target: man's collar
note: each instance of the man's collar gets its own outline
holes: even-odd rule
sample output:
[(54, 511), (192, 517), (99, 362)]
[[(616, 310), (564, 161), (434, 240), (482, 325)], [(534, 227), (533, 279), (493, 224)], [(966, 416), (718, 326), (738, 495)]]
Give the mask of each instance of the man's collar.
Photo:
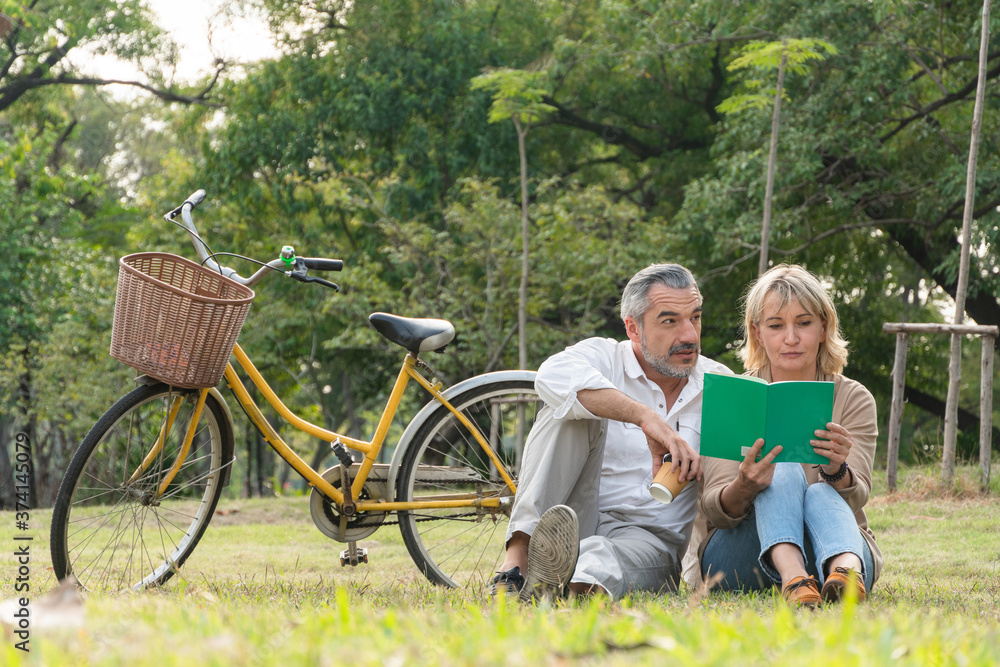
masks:
[(624, 356), (624, 369), (626, 373), (630, 378), (635, 379), (644, 378), (645, 374), (636, 356), (632, 340), (622, 341), (626, 348), (626, 352)]

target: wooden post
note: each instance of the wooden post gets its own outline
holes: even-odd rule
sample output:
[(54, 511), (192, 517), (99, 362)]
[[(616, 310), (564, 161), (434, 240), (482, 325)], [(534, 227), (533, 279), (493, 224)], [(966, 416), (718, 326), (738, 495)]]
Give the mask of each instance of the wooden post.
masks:
[[(956, 333), (952, 333), (950, 339), (949, 370), (949, 379), (946, 397), (946, 406), (944, 424), (941, 469), (941, 481), (944, 486), (951, 486), (954, 481), (954, 471), (957, 442), (957, 432), (958, 406), (961, 383), (961, 351), (963, 335)], [(962, 323), (962, 319), (956, 316), (955, 322), (956, 326)]]
[[(988, 484), (992, 427), (992, 408), (993, 348), (995, 339), (1000, 333), (1000, 327), (979, 325), (916, 323), (883, 323), (883, 332), (897, 334), (896, 359), (893, 370), (893, 400), (889, 428), (889, 447), (887, 469), (890, 492), (895, 489), (898, 450), (902, 413), (902, 393), (905, 386), (905, 370), (897, 375), (899, 365), (905, 365), (906, 349), (900, 350), (900, 335), (911, 333), (951, 334), (953, 337), (968, 334), (980, 336), (983, 344), (982, 361), (980, 416), (981, 429), (980, 438), (982, 477), (984, 486)], [(946, 439), (942, 462), (942, 469), (945, 473), (949, 466), (947, 440), (948, 420), (946, 415)], [(951, 476), (943, 475), (950, 484), (953, 480), (954, 450), (953, 446), (950, 460)]]
[(904, 398), (906, 363), (908, 340), (908, 334), (904, 332), (897, 333), (895, 356), (892, 374), (893, 390), (889, 424), (887, 464), (887, 478), (889, 491), (893, 493), (896, 489), (899, 447)]
[(993, 395), (993, 367), (995, 336), (989, 335), (981, 336), (982, 352), (980, 410), (980, 450), (981, 472), (981, 484), (983, 492), (988, 492), (990, 480)]

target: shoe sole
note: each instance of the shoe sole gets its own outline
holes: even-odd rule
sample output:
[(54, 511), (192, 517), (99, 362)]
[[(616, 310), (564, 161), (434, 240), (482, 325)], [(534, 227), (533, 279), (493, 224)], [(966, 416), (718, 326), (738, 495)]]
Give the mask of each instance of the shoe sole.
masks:
[(541, 517), (531, 537), (528, 547), (528, 567), (524, 586), (518, 595), (522, 601), (529, 602), (536, 598), (556, 597), (560, 595), (564, 586), (568, 585), (574, 572), (579, 554), (579, 526), (577, 517), (572, 508), (562, 505), (557, 505), (546, 511)]

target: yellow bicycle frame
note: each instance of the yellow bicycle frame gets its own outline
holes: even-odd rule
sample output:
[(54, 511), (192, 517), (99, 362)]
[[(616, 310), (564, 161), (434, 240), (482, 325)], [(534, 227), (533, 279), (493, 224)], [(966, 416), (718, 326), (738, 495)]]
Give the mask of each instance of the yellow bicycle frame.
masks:
[[(161, 497), (176, 475), (188, 455), (208, 393), (209, 389), (201, 389), (197, 402), (191, 416), (179, 454), (158, 487), (156, 497)], [(178, 393), (173, 399), (165, 422), (156, 441), (139, 466), (132, 474), (126, 484), (132, 484), (145, 472), (162, 451), (184, 397)]]
[[(462, 423), (479, 443), (499, 472), (512, 495), (516, 489), (515, 483), (482, 433), (441, 394), (441, 383), (432, 385), (417, 369), (417, 358), (408, 354), (394, 384), (387, 403), (371, 441), (358, 440), (320, 427), (301, 418), (288, 409), (270, 387), (238, 343), (232, 352), (235, 359), (268, 402), (284, 420), (299, 430), (327, 442), (339, 440), (349, 448), (364, 453), (364, 458), (351, 486), (350, 499), (358, 499), (376, 460), (410, 379), (415, 380)], [(344, 494), (325, 480), (286, 444), (263, 415), (237, 374), (232, 364), (228, 364), (225, 370), (225, 379), (250, 418), (278, 454), (315, 488), (336, 504), (344, 503)], [(437, 508), (470, 507), (499, 508), (500, 497), (484, 497), (470, 494), (461, 498), (439, 496), (407, 502), (360, 501), (355, 504), (358, 511), (372, 510), (382, 512)]]

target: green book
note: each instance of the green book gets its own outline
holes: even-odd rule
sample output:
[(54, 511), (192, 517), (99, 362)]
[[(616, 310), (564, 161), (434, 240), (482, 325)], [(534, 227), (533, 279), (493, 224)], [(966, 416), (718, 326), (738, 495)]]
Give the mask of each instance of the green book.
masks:
[(774, 446), (782, 445), (783, 451), (776, 457), (775, 462), (792, 462), (812, 464), (830, 463), (828, 459), (815, 453), (809, 440), (816, 439), (815, 430), (825, 429), (833, 414), (833, 383), (808, 381), (767, 382), (757, 377), (705, 373), (700, 455), (733, 460), (742, 460), (758, 438), (764, 438), (765, 442), (761, 455), (766, 455)]

